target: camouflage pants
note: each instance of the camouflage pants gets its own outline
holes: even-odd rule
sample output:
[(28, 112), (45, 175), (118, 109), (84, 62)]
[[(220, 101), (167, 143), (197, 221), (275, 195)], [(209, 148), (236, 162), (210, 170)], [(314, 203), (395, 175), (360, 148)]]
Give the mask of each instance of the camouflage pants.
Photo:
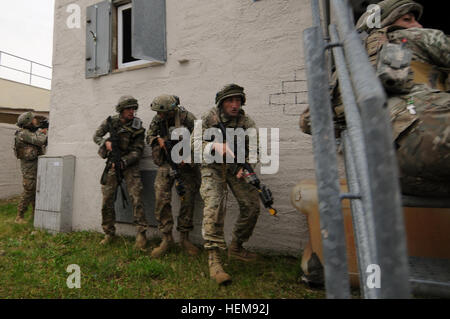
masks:
[[(142, 193), (143, 187), (141, 179), (141, 176), (138, 165), (134, 165), (127, 168), (123, 171), (124, 178), (133, 209), (134, 223), (137, 227), (138, 232), (146, 231), (147, 223), (145, 217), (144, 209), (142, 199)], [(115, 194), (117, 186), (117, 182), (114, 170), (110, 168), (106, 180), (106, 184), (102, 186), (103, 203), (102, 204), (102, 227), (105, 233), (109, 235), (115, 235), (115, 215), (114, 204)]]
[(397, 150), (397, 159), (399, 164), (401, 188), (404, 194), (420, 196), (431, 196), (446, 197), (450, 196), (450, 94), (445, 92), (426, 92), (414, 96), (414, 103), (416, 106), (417, 116), (417, 120), (400, 134), (396, 140)]
[[(171, 233), (173, 226), (173, 220), (171, 203), (172, 191), (171, 192), (174, 182), (174, 178), (170, 174), (171, 169), (168, 163), (159, 167), (154, 184), (156, 201), (155, 206), (155, 216), (159, 225), (159, 230), (163, 233)], [(180, 169), (186, 193), (181, 201), (179, 215), (177, 221), (177, 230), (180, 232), (187, 232), (193, 230), (193, 215), (195, 204), (195, 197), (198, 192), (200, 184), (198, 168), (185, 165)]]
[(37, 167), (38, 164), (37, 160), (31, 161), (21, 160), (21, 169), (23, 180), (23, 192), (20, 199), (18, 206), (18, 216), (24, 217), (25, 212), (30, 204), (32, 205), (32, 210), (33, 210), (32, 214), (34, 214), (35, 202), (36, 185)]
[(253, 232), (255, 226), (260, 212), (259, 201), (259, 196), (257, 190), (243, 179), (238, 179), (235, 175), (230, 166), (223, 165), (213, 167), (202, 167), (201, 172), (202, 181), (200, 191), (202, 197), (204, 202), (204, 210), (202, 230), (202, 234), (205, 241), (204, 245), (205, 249), (211, 249), (215, 248), (226, 249), (226, 244), (224, 236), (224, 222), (226, 210), (227, 185), (229, 186), (238, 203), (240, 212), (234, 227), (232, 235), (234, 239), (242, 243), (248, 241)]

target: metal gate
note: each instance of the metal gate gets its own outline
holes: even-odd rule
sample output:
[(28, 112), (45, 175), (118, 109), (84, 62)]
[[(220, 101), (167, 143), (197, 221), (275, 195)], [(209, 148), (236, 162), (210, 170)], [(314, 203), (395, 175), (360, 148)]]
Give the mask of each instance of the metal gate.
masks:
[[(322, 0), (322, 11), (317, 0), (311, 0), (313, 26), (304, 31), (304, 44), (311, 123), (317, 182), (325, 275), (325, 286), (328, 298), (350, 298), (349, 278), (347, 266), (346, 246), (341, 204), (342, 199), (350, 199), (360, 278), (361, 293), (364, 298), (410, 298), (412, 287), (417, 291), (438, 291), (447, 296), (450, 290), (447, 267), (449, 262), (440, 261), (436, 271), (437, 279), (423, 278), (421, 269), (428, 267), (428, 276), (434, 275), (430, 267), (434, 267), (432, 262), (425, 260), (408, 259), (402, 207), (420, 204), (420, 207), (450, 207), (448, 200), (438, 200), (401, 196), (391, 127), (384, 90), (368, 58), (360, 37), (355, 28), (352, 9), (348, 0)], [(337, 166), (336, 143), (331, 101), (328, 93), (331, 65), (336, 68), (340, 91), (345, 111), (346, 128), (341, 137), (344, 150), (345, 166), (349, 193), (341, 193)], [(371, 273), (366, 270), (376, 266), (381, 271), (382, 283), (379, 287), (369, 287), (366, 283)]]

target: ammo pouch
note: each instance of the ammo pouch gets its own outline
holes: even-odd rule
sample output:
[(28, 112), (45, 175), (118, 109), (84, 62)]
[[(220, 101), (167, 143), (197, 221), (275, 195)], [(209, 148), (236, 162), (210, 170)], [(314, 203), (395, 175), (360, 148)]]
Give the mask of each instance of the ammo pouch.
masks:
[(411, 66), (412, 52), (401, 44), (385, 43), (378, 55), (377, 66), (377, 70), (376, 72), (384, 87), (387, 92), (396, 94), (407, 93), (410, 91), (414, 84), (413, 80), (414, 76)]
[(38, 151), (37, 147), (30, 145), (25, 145), (21, 144), (23, 145), (17, 145), (15, 148), (15, 153), (17, 158), (22, 160), (31, 161), (36, 160), (38, 156)]

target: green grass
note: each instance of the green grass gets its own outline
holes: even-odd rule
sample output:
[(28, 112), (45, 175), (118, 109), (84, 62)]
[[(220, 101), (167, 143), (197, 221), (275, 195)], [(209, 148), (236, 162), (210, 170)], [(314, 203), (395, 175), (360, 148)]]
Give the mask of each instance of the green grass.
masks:
[[(88, 232), (77, 232), (53, 235), (33, 228), (29, 210), (26, 215), (27, 223), (22, 225), (14, 223), (18, 198), (0, 201), (0, 298), (194, 298), (325, 298), (323, 290), (313, 290), (300, 282), (300, 258), (281, 256), (263, 256), (257, 262), (248, 264), (239, 261), (229, 260), (223, 256), (225, 270), (232, 275), (233, 283), (225, 287), (220, 287), (208, 277), (207, 252), (203, 251), (199, 256), (191, 257), (177, 247), (161, 259), (151, 259), (148, 254), (133, 249), (134, 238), (126, 237), (119, 237), (108, 246), (104, 247), (98, 244), (103, 237), (102, 233)], [(79, 264), (81, 271), (81, 289), (68, 289), (66, 282), (69, 275), (66, 270), (70, 264)], [(149, 241), (149, 250), (158, 245), (159, 239)]]

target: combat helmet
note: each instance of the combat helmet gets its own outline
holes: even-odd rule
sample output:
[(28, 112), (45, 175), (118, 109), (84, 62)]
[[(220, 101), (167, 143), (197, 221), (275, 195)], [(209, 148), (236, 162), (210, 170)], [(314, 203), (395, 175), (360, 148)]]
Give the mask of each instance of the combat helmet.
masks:
[(215, 102), (218, 108), (219, 107), (220, 107), (223, 101), (224, 100), (229, 97), (236, 96), (240, 96), (242, 101), (241, 105), (244, 105), (246, 101), (246, 97), (244, 92), (244, 88), (236, 84), (228, 84), (223, 87), (216, 95)]
[(180, 102), (178, 97), (173, 95), (164, 94), (156, 97), (155, 97), (150, 106), (153, 111), (160, 112), (167, 112), (175, 110), (178, 106)]
[(116, 106), (116, 112), (118, 112), (119, 113), (125, 109), (130, 108), (132, 108), (136, 110), (138, 109), (138, 102), (133, 96), (127, 95), (125, 95), (120, 97), (117, 105)]
[(17, 122), (17, 126), (21, 127), (25, 127), (30, 125), (31, 124), (34, 117), (34, 114), (31, 112), (24, 112), (26, 113), (22, 113), (18, 118)]
[[(378, 3), (380, 7), (381, 11), (381, 15), (380, 19), (381, 24), (380, 27), (383, 28), (393, 23), (402, 16), (408, 13), (413, 13), (418, 21), (421, 17), (423, 12), (423, 6), (420, 4), (412, 0), (385, 0)], [(367, 20), (372, 13), (367, 11), (358, 19), (356, 26), (357, 30), (361, 32), (363, 31), (370, 32), (371, 28), (367, 25)]]

